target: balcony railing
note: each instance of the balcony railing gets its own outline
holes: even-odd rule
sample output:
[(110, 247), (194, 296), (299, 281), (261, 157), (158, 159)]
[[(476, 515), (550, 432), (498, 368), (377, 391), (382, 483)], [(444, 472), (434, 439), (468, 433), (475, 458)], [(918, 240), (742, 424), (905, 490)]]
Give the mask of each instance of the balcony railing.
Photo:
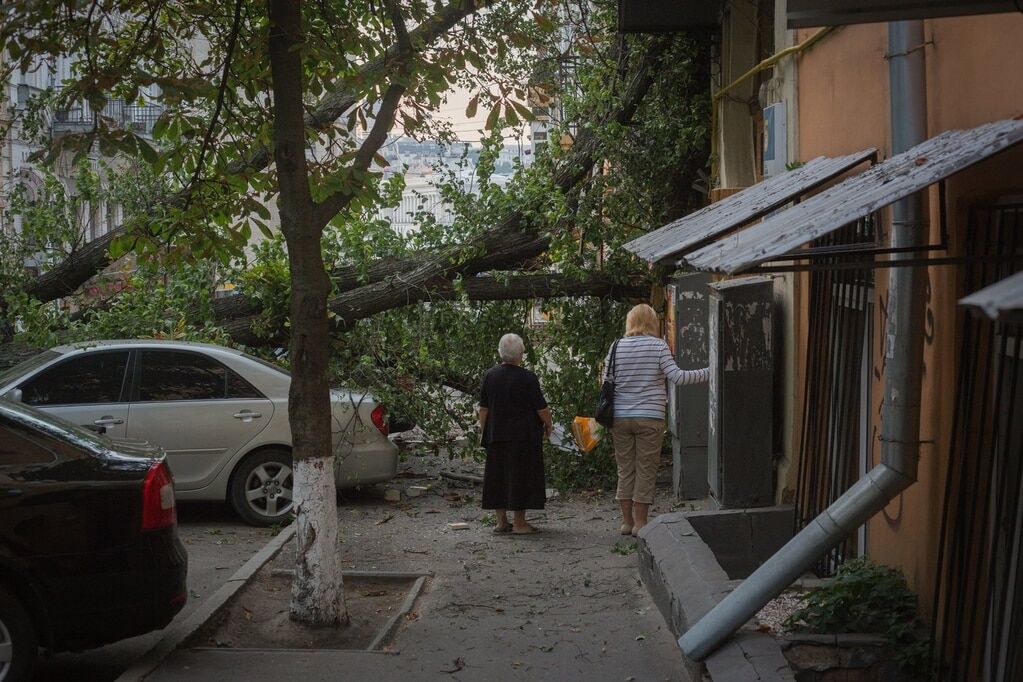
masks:
[(102, 110), (96, 111), (86, 102), (79, 102), (54, 111), (52, 122), (52, 134), (88, 132), (96, 128), (98, 120), (103, 119), (106, 125), (119, 127), (130, 130), (144, 137), (151, 137), (153, 128), (158, 118), (163, 112), (163, 107), (158, 105), (144, 105), (128, 104), (122, 99), (112, 99), (107, 101)]

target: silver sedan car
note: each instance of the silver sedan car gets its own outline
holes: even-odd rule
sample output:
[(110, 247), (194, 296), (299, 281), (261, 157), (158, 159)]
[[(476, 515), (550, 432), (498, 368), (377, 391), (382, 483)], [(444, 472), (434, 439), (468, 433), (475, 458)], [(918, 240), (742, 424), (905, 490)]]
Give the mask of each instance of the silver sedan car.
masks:
[[(56, 347), (0, 373), (0, 396), (38, 407), (77, 424), (103, 428), (110, 438), (148, 441), (165, 449), (174, 480), (178, 500), (227, 500), (245, 521), (259, 526), (281, 522), (291, 512), (293, 483), (288, 402), (290, 375), (278, 367), (248, 354), (221, 346), (184, 342), (131, 340), (103, 341)], [(338, 488), (389, 480), (397, 472), (398, 448), (388, 438), (388, 422), (383, 407), (366, 394), (332, 390), (335, 469)]]

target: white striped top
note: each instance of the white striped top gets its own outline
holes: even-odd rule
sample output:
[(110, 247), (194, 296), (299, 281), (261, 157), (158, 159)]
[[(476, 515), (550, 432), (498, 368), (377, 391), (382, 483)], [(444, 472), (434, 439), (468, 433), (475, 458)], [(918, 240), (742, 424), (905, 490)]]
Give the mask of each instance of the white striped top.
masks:
[[(616, 418), (638, 417), (643, 418), (664, 419), (667, 399), (665, 380), (676, 385), (689, 385), (709, 381), (709, 367), (698, 370), (683, 370), (677, 366), (665, 341), (657, 337), (643, 335), (623, 337), (618, 343), (615, 359), (615, 365), (612, 377), (615, 383), (614, 414)], [(610, 367), (611, 350), (609, 349), (605, 362), (602, 380), (607, 377)]]

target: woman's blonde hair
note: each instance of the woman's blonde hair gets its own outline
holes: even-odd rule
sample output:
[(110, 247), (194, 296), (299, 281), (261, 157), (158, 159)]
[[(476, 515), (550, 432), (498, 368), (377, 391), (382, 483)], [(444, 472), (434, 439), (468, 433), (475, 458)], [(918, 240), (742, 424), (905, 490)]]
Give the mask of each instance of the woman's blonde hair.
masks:
[(653, 308), (647, 304), (638, 304), (631, 309), (627, 315), (626, 322), (626, 331), (625, 336), (637, 336), (642, 335), (659, 336), (660, 331), (660, 327), (657, 315)]

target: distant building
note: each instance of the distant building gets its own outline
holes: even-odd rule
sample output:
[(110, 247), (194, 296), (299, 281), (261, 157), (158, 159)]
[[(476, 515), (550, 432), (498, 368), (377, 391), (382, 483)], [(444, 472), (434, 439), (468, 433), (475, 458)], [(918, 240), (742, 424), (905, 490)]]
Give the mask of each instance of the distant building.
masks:
[[(33, 155), (45, 150), (49, 140), (31, 139), (25, 125), (25, 118), (33, 99), (59, 90), (63, 81), (71, 76), (75, 56), (63, 56), (58, 58), (37, 60), (29, 69), (14, 71), (8, 80), (1, 84), (3, 97), (0, 103), (0, 127), (4, 132), (0, 154), (0, 232), (15, 233), (21, 229), (21, 217), (10, 212), (10, 201), (13, 193), (21, 189), (29, 202), (43, 199), (44, 172), (42, 166), (32, 159)], [(42, 112), (43, 131), (51, 140), (63, 134), (89, 132), (101, 118), (106, 125), (121, 126), (148, 138), (163, 108), (147, 103), (129, 104), (119, 99), (109, 99), (102, 111), (94, 111), (87, 102), (74, 103)], [(123, 213), (121, 205), (104, 201), (93, 205), (86, 204), (80, 218), (82, 244), (98, 238), (121, 224)], [(76, 194), (74, 171), (70, 153), (56, 159), (52, 171), (70, 197)], [(115, 167), (117, 159), (104, 157), (95, 149), (88, 157), (93, 169), (103, 177), (104, 164)], [(26, 266), (32, 268), (39, 264), (30, 261)], [(4, 58), (0, 53), (0, 65)]]
[[(421, 218), (425, 215), (431, 216), (438, 224), (447, 225), (453, 223), (455, 216), (443, 198), (438, 186), (453, 176), (466, 192), (475, 193), (479, 191), (477, 172), (478, 159), (482, 148), (479, 144), (466, 142), (446, 145), (434, 142), (419, 142), (405, 138), (398, 138), (386, 145), (380, 152), (391, 164), (383, 170), (386, 176), (404, 173), (405, 188), (399, 204), (395, 207), (379, 209), (378, 217), (389, 221), (396, 232), (406, 236), (418, 228)], [(490, 182), (503, 186), (509, 181), (517, 165), (527, 165), (528, 151), (522, 144), (508, 145), (499, 153)]]

